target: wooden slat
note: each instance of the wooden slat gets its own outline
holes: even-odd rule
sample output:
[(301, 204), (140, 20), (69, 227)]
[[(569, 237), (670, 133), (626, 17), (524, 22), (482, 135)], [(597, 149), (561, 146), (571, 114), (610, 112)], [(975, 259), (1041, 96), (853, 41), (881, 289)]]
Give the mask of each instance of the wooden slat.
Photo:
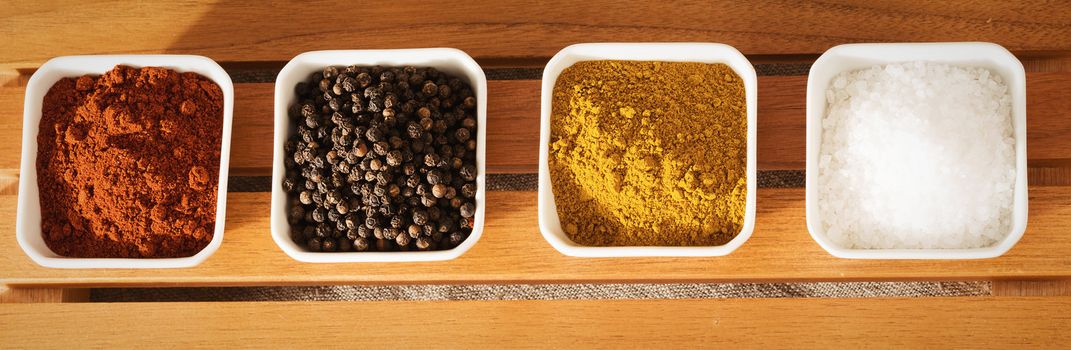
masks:
[[(495, 173), (536, 173), (539, 127), (539, 82), (535, 80), (489, 81), (488, 134), (488, 171)], [(759, 170), (804, 168), (805, 142), (805, 108), (806, 76), (770, 76), (759, 78), (759, 160)], [(1028, 73), (1028, 158), (1042, 162), (1031, 166), (1063, 167), (1071, 164), (1071, 99), (1066, 97), (1071, 84), (1071, 73)], [(232, 139), (231, 169), (233, 175), (270, 175), (273, 135), (273, 84), (259, 83), (255, 84), (236, 84), (235, 117)], [(23, 89), (16, 87), (0, 88), (0, 141), (0, 175), (17, 173), (20, 150)]]
[(729, 43), (747, 54), (817, 54), (836, 44), (855, 42), (993, 41), (1021, 53), (1043, 53), (1071, 50), (1071, 11), (1060, 11), (1068, 5), (1060, 1), (1044, 4), (997, 1), (935, 3), (919, 0), (897, 0), (875, 5), (856, 1), (683, 2), (663, 1), (546, 1), (536, 5), (520, 2), (486, 1), (456, 1), (429, 8), (424, 1), (404, 0), (387, 3), (275, 2), (269, 6), (253, 1), (190, 1), (150, 2), (66, 0), (48, 3), (20, 2), (0, 7), (1, 68), (31, 68), (54, 56), (80, 54), (135, 53), (189, 53), (206, 55), (220, 61), (286, 61), (304, 50), (457, 46), (481, 60), (515, 61), (549, 57), (563, 47), (577, 42), (630, 41), (701, 41)]
[(752, 238), (731, 255), (714, 258), (649, 258), (587, 259), (566, 257), (555, 251), (541, 236), (536, 225), (535, 193), (531, 192), (489, 192), (487, 218), (483, 237), (469, 252), (453, 261), (424, 263), (314, 264), (300, 263), (289, 258), (270, 240), (268, 193), (229, 193), (226, 231), (222, 247), (199, 267), (183, 269), (137, 270), (85, 270), (47, 269), (37, 266), (22, 253), (13, 238), (15, 196), (0, 196), (0, 231), (10, 238), (0, 242), (0, 284), (32, 286), (144, 286), (342, 284), (363, 283), (461, 283), (628, 282), (705, 281), (927, 280), (1067, 278), (1071, 277), (1071, 216), (1071, 187), (1031, 187), (1031, 212), (1027, 232), (1018, 245), (1005, 255), (996, 259), (939, 261), (923, 260), (903, 261), (838, 259), (829, 255), (813, 242), (806, 229), (804, 214), (804, 194), (802, 189), (759, 189), (756, 227)]
[(146, 346), (184, 348), (274, 348), (286, 343), (303, 347), (499, 348), (506, 344), (511, 348), (757, 348), (976, 348), (1062, 348), (1070, 342), (1071, 298), (1007, 298), (799, 299), (514, 301), (412, 302), (277, 302), (76, 304), (0, 305), (0, 336), (9, 348), (134, 348)]

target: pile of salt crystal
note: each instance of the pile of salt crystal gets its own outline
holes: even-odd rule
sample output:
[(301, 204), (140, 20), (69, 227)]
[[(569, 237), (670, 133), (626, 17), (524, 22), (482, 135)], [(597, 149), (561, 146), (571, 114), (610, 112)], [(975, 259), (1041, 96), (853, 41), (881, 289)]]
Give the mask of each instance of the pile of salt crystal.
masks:
[(828, 110), (823, 120), (818, 179), (818, 203), (822, 226), (828, 238), (844, 248), (973, 248), (991, 246), (1010, 232), (1015, 174), (1015, 141), (1013, 135), (1010, 91), (1000, 76), (985, 69), (923, 62), (882, 65), (836, 76), (827, 92)]

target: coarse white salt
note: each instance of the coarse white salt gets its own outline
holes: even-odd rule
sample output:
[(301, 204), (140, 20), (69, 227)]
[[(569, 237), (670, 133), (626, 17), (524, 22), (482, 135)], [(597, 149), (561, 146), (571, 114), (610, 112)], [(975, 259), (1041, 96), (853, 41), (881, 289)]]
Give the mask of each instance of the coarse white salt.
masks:
[(1010, 233), (1015, 172), (1010, 90), (1000, 76), (986, 69), (925, 62), (910, 62), (880, 66), (843, 73), (835, 77), (826, 93), (828, 107), (822, 125), (818, 180), (818, 205), (821, 224), (828, 238), (842, 247), (869, 249), (981, 248), (993, 245)]

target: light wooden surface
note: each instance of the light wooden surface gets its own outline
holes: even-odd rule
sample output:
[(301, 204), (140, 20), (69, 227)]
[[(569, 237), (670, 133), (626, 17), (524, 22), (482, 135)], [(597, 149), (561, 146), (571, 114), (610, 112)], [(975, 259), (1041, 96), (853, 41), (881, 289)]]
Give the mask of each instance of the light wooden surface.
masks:
[(206, 348), (347, 347), (400, 348), (434, 347), (451, 348), (667, 348), (874, 348), (907, 349), (926, 348), (1015, 349), (1061, 348), (1071, 342), (1071, 298), (1005, 298), (811, 299), (635, 300), (401, 302), (283, 302), (74, 304), (0, 305), (0, 336), (6, 347), (89, 348), (138, 348), (143, 347)]
[[(494, 173), (535, 173), (537, 168), (538, 154), (540, 82), (535, 80), (494, 80), (489, 82), (488, 107), (488, 171)], [(759, 78), (758, 129), (758, 164), (760, 170), (783, 169), (803, 169), (805, 157), (805, 108), (806, 76), (770, 76)], [(1027, 78), (1028, 92), (1028, 157), (1034, 166), (1071, 166), (1071, 99), (1067, 96), (1071, 83), (1071, 72), (1029, 73)], [(273, 105), (274, 83), (235, 84), (234, 129), (232, 135), (231, 175), (270, 175), (273, 146)], [(17, 174), (21, 145), (22, 104), (25, 89), (19, 87), (0, 88), (0, 176)]]
[(628, 7), (616, 1), (544, 1), (536, 5), (520, 2), (488, 1), (451, 1), (426, 10), (425, 2), (412, 0), (396, 1), (386, 4), (339, 2), (273, 2), (269, 7), (258, 1), (178, 1), (160, 2), (67, 0), (47, 2), (16, 2), (0, 7), (1, 68), (34, 68), (53, 56), (78, 54), (139, 53), (189, 53), (206, 55), (220, 61), (286, 61), (301, 52), (321, 49), (419, 47), (457, 47), (484, 62), (530, 62), (532, 58), (550, 57), (562, 47), (579, 42), (630, 41), (698, 41), (727, 43), (747, 54), (817, 54), (836, 44), (855, 42), (947, 41), (995, 41), (1023, 55), (1071, 49), (1071, 14), (1065, 1), (1011, 2), (996, 0), (947, 3), (910, 0), (883, 1), (879, 4), (857, 1), (778, 1), (756, 2), (725, 1), (693, 2), (661, 1), (630, 2)]
[[(221, 248), (200, 266), (186, 269), (124, 270), (89, 270), (45, 269), (34, 264), (19, 249), (14, 239), (0, 240), (0, 265), (6, 270), (0, 277), (0, 283), (21, 286), (158, 286), (395, 283), (536, 283), (712, 281), (791, 281), (1015, 279), (1071, 278), (1071, 200), (1071, 186), (1035, 186), (1030, 189), (1031, 212), (1027, 232), (1015, 248), (1001, 258), (976, 260), (854, 260), (834, 258), (819, 247), (809, 235), (805, 226), (803, 189), (759, 189), (756, 229), (748, 242), (729, 256), (709, 258), (654, 258), (598, 259), (571, 258), (557, 253), (538, 232), (534, 192), (489, 192), (487, 214), (483, 238), (463, 256), (451, 261), (422, 263), (314, 264), (295, 262), (278, 249), (269, 236), (269, 193), (229, 193), (227, 230)], [(0, 196), (0, 233), (13, 237), (15, 196)]]

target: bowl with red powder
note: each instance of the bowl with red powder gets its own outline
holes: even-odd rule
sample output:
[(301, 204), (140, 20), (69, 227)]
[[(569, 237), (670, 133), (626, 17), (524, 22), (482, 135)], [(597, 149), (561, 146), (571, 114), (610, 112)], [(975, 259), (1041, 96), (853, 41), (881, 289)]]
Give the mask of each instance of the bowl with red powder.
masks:
[(17, 239), (24, 252), (36, 263), (51, 268), (176, 268), (196, 266), (217, 250), (223, 238), (234, 88), (227, 73), (210, 58), (186, 55), (103, 55), (57, 57), (43, 64), (28, 81), (24, 106), (23, 141), (16, 228)]

